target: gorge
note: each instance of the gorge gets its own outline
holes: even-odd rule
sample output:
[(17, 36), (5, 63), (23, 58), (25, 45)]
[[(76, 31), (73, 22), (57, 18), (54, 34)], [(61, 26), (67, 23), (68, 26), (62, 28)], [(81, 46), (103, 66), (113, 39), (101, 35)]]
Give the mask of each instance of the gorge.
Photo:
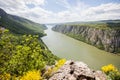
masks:
[(77, 24), (65, 24), (57, 25), (51, 29), (58, 32), (59, 32), (74, 38), (76, 39), (84, 42), (94, 46), (100, 49), (104, 50), (108, 52), (115, 53), (120, 53), (120, 21), (118, 20), (114, 21), (115, 20), (111, 21), (105, 21), (97, 22)]
[(86, 63), (92, 68), (96, 69), (100, 69), (100, 67), (108, 64), (113, 64), (118, 67), (120, 66), (119, 60), (120, 62), (120, 56), (115, 55), (111, 54), (108, 52), (98, 49), (95, 47), (87, 44), (81, 41), (76, 40), (70, 37), (65, 35), (51, 30), (52, 27), (54, 27), (54, 25), (47, 25), (48, 29), (46, 31), (45, 29), (45, 34), (46, 32), (47, 36), (42, 37), (43, 42), (45, 43), (52, 52), (52, 53), (61, 58), (66, 58), (68, 60), (82, 61)]
[(120, 0), (0, 0), (0, 80), (120, 80)]

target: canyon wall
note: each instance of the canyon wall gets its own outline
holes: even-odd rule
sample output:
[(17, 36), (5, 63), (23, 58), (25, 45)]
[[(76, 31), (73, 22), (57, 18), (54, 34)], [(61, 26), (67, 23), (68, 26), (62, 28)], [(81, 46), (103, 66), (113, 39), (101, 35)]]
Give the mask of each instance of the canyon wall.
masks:
[(94, 46), (100, 49), (104, 50), (108, 52), (115, 53), (120, 53), (120, 29), (115, 29), (111, 28), (113, 29), (108, 28), (110, 29), (106, 29), (91, 27), (86, 26), (74, 25), (57, 25), (51, 29), (57, 32), (59, 32), (74, 38), (76, 39), (84, 42)]

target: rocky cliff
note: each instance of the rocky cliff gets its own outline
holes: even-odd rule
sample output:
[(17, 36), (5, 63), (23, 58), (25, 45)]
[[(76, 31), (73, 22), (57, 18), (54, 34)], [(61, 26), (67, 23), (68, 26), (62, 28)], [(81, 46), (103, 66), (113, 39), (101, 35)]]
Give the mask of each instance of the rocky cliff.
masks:
[(77, 62), (69, 60), (70, 61), (68, 61), (55, 73), (54, 73), (52, 77), (47, 80), (107, 80), (107, 78), (105, 74), (103, 72), (99, 71), (95, 71), (89, 68), (86, 64), (82, 62), (79, 62), (75, 61)]
[(115, 53), (120, 53), (120, 29), (119, 29), (120, 27), (117, 23), (117, 28), (114, 27), (114, 23), (112, 26), (112, 28), (106, 28), (92, 27), (85, 25), (57, 25), (51, 29), (58, 32), (60, 32), (74, 38), (87, 43), (97, 47), (98, 48), (104, 50), (108, 52)]

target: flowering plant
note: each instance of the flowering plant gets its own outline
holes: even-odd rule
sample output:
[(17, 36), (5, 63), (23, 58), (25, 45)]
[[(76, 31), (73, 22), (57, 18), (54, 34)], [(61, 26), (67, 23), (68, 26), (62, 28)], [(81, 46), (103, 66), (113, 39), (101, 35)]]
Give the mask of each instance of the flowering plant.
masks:
[(108, 79), (109, 80), (120, 80), (120, 72), (119, 71), (114, 65), (110, 64), (106, 66), (104, 66), (101, 68), (103, 72), (107, 75)]

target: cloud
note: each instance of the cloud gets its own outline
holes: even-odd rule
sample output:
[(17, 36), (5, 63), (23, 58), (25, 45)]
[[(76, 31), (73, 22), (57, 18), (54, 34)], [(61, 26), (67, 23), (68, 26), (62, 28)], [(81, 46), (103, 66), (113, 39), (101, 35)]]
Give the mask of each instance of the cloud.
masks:
[[(63, 11), (57, 12), (46, 10), (48, 9), (44, 9), (44, 6), (48, 6), (46, 4), (47, 0), (0, 0), (0, 8), (2, 8), (9, 13), (15, 15), (21, 16), (23, 17), (39, 23), (49, 23), (64, 22), (81, 21), (89, 21), (94, 20), (111, 19), (120, 19), (120, 3), (109, 3), (103, 4), (96, 6), (92, 7), (88, 5), (85, 4), (85, 3), (78, 0), (75, 0), (77, 1), (73, 4), (71, 4), (67, 1), (69, 0), (57, 0), (57, 2), (56, 3), (64, 7), (66, 9)], [(34, 7), (27, 6), (29, 5), (27, 4), (34, 5)], [(55, 7), (57, 7), (56, 5)]]
[(22, 1), (25, 2), (27, 4), (33, 4), (37, 6), (40, 5), (44, 5), (45, 1), (46, 0), (26, 0), (28, 1), (24, 0)]
[(20, 11), (24, 11), (29, 9), (30, 8), (26, 5), (28, 4), (32, 4), (36, 6), (44, 5), (45, 1), (46, 0), (0, 0), (0, 7), (4, 8), (6, 11), (11, 13), (13, 11), (17, 11), (15, 12)]
[[(71, 6), (71, 8), (65, 11), (61, 12), (58, 13), (56, 17), (57, 18), (58, 18), (57, 20), (61, 22), (61, 21), (64, 22), (80, 21), (91, 21), (100, 20), (115, 19), (120, 19), (120, 13), (119, 15), (120, 11), (120, 4), (116, 3), (112, 3), (102, 4), (98, 6), (92, 7), (88, 6), (90, 5), (84, 5), (86, 6), (82, 7), (84, 3), (76, 3), (79, 4), (75, 6)], [(81, 9), (82, 8), (84, 9)]]
[(94, 19), (95, 20), (108, 19), (120, 19), (120, 13), (119, 15), (120, 11), (120, 4), (114, 3), (110, 3), (106, 4), (102, 4), (99, 6), (95, 7), (91, 7), (86, 10), (85, 10), (80, 14), (83, 16), (87, 16), (85, 20), (88, 19), (89, 20)]

